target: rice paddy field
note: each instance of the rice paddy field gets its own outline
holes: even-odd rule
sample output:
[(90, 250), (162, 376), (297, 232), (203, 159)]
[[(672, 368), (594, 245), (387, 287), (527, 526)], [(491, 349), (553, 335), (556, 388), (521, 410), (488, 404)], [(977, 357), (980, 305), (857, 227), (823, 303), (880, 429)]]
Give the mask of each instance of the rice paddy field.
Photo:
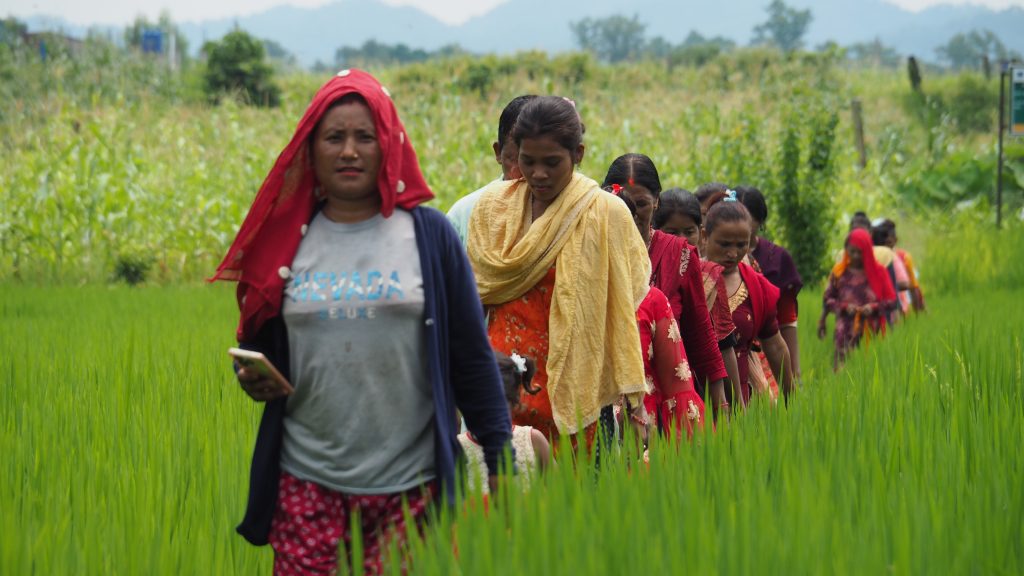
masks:
[[(479, 509), (460, 508), (441, 519), (414, 550), (414, 574), (821, 573), (850, 574), (1020, 574), (1024, 569), (1024, 458), (1024, 396), (1021, 291), (980, 289), (968, 295), (933, 297), (929, 315), (911, 320), (884, 342), (859, 353), (839, 375), (830, 371), (830, 345), (811, 336), (812, 321), (803, 323), (804, 385), (787, 410), (756, 405), (743, 417), (682, 447), (654, 444), (649, 468), (610, 465), (599, 477), (564, 464), (526, 495), (506, 492), (508, 500), (485, 516)], [(53, 287), (0, 285), (0, 371), (6, 384), (0, 388), (0, 511), (0, 572), (7, 574), (268, 574), (271, 550), (252, 548), (232, 531), (244, 507), (248, 464), (260, 409), (233, 382), (224, 349), (231, 345), (235, 312), (228, 287)], [(803, 307), (813, 319), (816, 295), (807, 293)]]
[[(586, 64), (574, 80), (562, 74), (566, 64), (533, 53), (491, 64), (501, 72), (487, 90), (458, 88), (468, 64), (455, 62), (385, 70), (379, 75), (392, 89), (441, 208), (498, 174), (488, 152), (499, 110), (509, 98), (523, 92), (571, 94), (578, 100), (589, 132), (584, 171), (597, 178), (622, 151), (647, 151), (657, 162), (667, 187), (714, 180), (763, 182), (771, 205), (784, 124), (805, 111), (834, 113), (831, 171), (826, 181), (835, 227), (830, 251), (841, 244), (843, 215), (860, 208), (897, 219), (901, 244), (915, 253), (930, 311), (908, 321), (886, 339), (856, 353), (843, 371), (833, 374), (831, 338), (819, 342), (814, 333), (821, 295), (812, 278), (801, 297), (802, 386), (786, 409), (757, 402), (741, 417), (680, 446), (654, 442), (648, 467), (623, 454), (596, 476), (587, 465), (561, 464), (527, 494), (508, 489), (489, 511), (463, 504), (444, 512), (411, 549), (413, 574), (1024, 574), (1024, 248), (1024, 228), (1014, 216), (997, 232), (985, 199), (957, 213), (955, 201), (984, 196), (992, 154), (987, 135), (954, 133), (945, 120), (935, 127), (920, 127), (900, 103), (907, 89), (899, 73), (821, 67), (814, 59), (763, 62), (760, 53), (741, 54), (700, 70)], [(263, 111), (228, 102), (217, 108), (188, 95), (188, 82), (116, 62), (92, 66), (88, 62), (20, 63), (0, 89), (0, 200), (0, 574), (270, 574), (272, 551), (249, 546), (234, 530), (245, 505), (249, 462), (261, 408), (239, 389), (227, 357), (237, 319), (232, 285), (201, 285), (229, 243), (251, 199), (322, 77), (286, 77), (283, 108)], [(846, 105), (854, 96), (863, 100), (870, 162), (859, 170)], [(135, 287), (112, 281), (115, 264), (133, 256), (151, 264), (146, 281)], [(802, 177), (813, 162), (815, 125), (801, 131)], [(1024, 168), (1012, 168), (1016, 179), (1007, 201), (1020, 210)], [(929, 77), (928, 86), (954, 86), (954, 77)], [(1024, 167), (1023, 147), (1009, 163)]]

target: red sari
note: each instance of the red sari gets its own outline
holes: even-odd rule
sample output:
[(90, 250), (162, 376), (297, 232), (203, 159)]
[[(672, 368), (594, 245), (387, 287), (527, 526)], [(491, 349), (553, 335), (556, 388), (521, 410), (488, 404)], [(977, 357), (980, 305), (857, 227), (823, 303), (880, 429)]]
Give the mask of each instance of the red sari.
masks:
[[(749, 376), (745, 380), (751, 383), (752, 389), (767, 392), (772, 402), (777, 401), (779, 394), (779, 387), (766, 355), (761, 347), (760, 341), (756, 338), (751, 345), (756, 350), (756, 354), (750, 356)], [(748, 258), (748, 263), (754, 271), (761, 274), (780, 290), (776, 311), (776, 320), (780, 328), (787, 325), (795, 326), (797, 321), (796, 293), (792, 291), (781, 288), (779, 282), (773, 280), (763, 270), (759, 261), (753, 258)], [(779, 250), (788, 255), (782, 247), (775, 247)]]
[(778, 304), (778, 320), (781, 326), (795, 326), (798, 319), (798, 309), (797, 296), (804, 285), (791, 256), (786, 249), (771, 242), (763, 237), (759, 237), (756, 246), (750, 254), (752, 266), (781, 291)]
[(742, 282), (738, 291), (745, 289), (746, 293), (741, 302), (735, 302), (737, 294), (730, 295), (730, 307), (739, 338), (736, 350), (744, 398), (744, 402), (749, 401), (751, 390), (749, 379), (749, 357), (754, 339), (758, 338), (762, 340), (772, 337), (778, 332), (777, 311), (777, 304), (779, 297), (779, 289), (772, 284), (762, 275), (746, 264), (741, 262), (738, 267)]
[(651, 235), (651, 242), (648, 250), (652, 265), (651, 286), (658, 288), (667, 298), (679, 327), (687, 356), (692, 361), (694, 370), (701, 377), (711, 381), (728, 378), (720, 352), (714, 328), (711, 321), (704, 292), (701, 260), (695, 247), (689, 245), (686, 239), (654, 230)]
[(717, 341), (721, 344), (729, 339), (736, 331), (728, 305), (728, 295), (722, 274), (724, 269), (721, 265), (707, 260), (702, 260), (701, 263), (704, 293), (710, 318)]
[(699, 426), (703, 423), (705, 406), (694, 388), (691, 371), (682, 342), (680, 333), (667, 298), (660, 290), (652, 287), (638, 309), (637, 314), (645, 374), (653, 392), (646, 395), (644, 401), (648, 413), (656, 416), (659, 429), (663, 434), (672, 434), (675, 439), (681, 438), (684, 429), (688, 437), (692, 437), (695, 424)]

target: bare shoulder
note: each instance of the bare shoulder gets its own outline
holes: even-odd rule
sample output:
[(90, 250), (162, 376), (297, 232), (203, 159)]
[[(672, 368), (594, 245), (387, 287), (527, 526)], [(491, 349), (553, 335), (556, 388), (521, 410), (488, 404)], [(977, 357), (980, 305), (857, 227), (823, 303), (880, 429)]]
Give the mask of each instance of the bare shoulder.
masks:
[(548, 446), (548, 440), (541, 431), (535, 428), (531, 428), (530, 432), (531, 440), (534, 446), (541, 445)]
[(548, 440), (540, 430), (533, 428), (530, 432), (531, 443), (534, 449), (535, 457), (543, 470), (551, 460), (550, 448)]

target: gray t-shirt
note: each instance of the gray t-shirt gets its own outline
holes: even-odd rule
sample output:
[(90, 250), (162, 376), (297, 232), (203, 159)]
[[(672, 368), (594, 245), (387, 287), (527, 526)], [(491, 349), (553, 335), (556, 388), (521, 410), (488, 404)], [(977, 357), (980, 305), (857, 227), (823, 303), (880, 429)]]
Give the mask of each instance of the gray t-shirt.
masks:
[(354, 224), (334, 223), (320, 213), (312, 221), (292, 263), (292, 277), (286, 284), (283, 315), (289, 334), (291, 380), (296, 392), (287, 401), (281, 462), (282, 468), (295, 476), (343, 493), (378, 494), (404, 491), (434, 478), (434, 404), (428, 375), (424, 331), (424, 289), (412, 215), (397, 209), (390, 218), (376, 217)]

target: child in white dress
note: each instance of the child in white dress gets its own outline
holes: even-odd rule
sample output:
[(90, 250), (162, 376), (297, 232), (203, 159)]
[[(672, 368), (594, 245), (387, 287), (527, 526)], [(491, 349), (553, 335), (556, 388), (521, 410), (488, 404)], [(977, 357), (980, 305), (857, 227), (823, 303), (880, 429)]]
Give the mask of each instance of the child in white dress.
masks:
[[(540, 431), (528, 426), (512, 426), (512, 443), (515, 453), (516, 479), (525, 491), (533, 478), (538, 472), (544, 472), (551, 463), (551, 452), (549, 442)], [(536, 395), (541, 389), (531, 387), (530, 383), (536, 369), (533, 360), (514, 354), (510, 357), (502, 353), (495, 351), (496, 356), (510, 410), (514, 409), (520, 402), (521, 391)], [(483, 494), (489, 494), (483, 450), (468, 431), (457, 436), (466, 457), (468, 490), (472, 493), (477, 485), (481, 486)]]

